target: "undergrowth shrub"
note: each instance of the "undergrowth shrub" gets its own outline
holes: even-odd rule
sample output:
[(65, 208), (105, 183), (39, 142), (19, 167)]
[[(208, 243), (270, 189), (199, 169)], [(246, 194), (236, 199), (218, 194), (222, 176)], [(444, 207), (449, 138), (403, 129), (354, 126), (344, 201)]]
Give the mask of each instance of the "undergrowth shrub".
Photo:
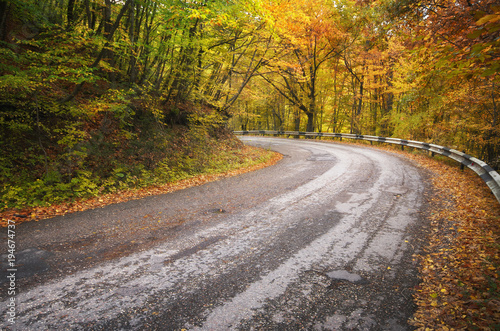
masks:
[(17, 136), (13, 138), (8, 135), (10, 123), (0, 122), (4, 129), (0, 137), (3, 146), (0, 158), (0, 209), (42, 206), (79, 198), (87, 197), (129, 189), (161, 184), (191, 177), (203, 172), (223, 171), (231, 161), (230, 151), (236, 150), (243, 145), (224, 127), (224, 122), (213, 110), (188, 107), (192, 113), (186, 115), (189, 125), (168, 125), (162, 122), (155, 113), (136, 106), (132, 109), (123, 105), (93, 112), (86, 111), (48, 111), (41, 126), (31, 122), (24, 140)]

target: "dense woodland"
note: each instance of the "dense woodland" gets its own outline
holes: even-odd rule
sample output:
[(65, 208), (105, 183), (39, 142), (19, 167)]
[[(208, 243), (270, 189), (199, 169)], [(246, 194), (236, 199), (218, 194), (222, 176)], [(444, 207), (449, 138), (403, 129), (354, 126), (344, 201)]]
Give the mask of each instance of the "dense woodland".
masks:
[(201, 1), (181, 0), (0, 0), (0, 173), (1, 208), (56, 202), (60, 199), (110, 192), (124, 187), (149, 185), (174, 179), (216, 166), (213, 160), (224, 160), (220, 154), (240, 146), (230, 133), (232, 129), (270, 129), (360, 133), (425, 141), (460, 149), (482, 159), (498, 169), (500, 165), (500, 113), (499, 107), (500, 6), (497, 1), (399, 0), (295, 0)]

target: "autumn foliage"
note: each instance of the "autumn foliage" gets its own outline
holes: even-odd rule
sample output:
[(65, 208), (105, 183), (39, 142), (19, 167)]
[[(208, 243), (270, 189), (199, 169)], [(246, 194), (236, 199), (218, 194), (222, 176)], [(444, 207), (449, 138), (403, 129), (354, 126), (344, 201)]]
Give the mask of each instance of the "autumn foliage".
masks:
[(304, 0), (179, 2), (167, 1), (76, 1), (44, 2), (15, 0), (0, 2), (2, 17), (0, 24), (0, 117), (2, 153), (1, 160), (3, 207), (56, 202), (60, 196), (76, 197), (114, 189), (135, 177), (148, 178), (152, 169), (169, 167), (169, 174), (186, 171), (172, 164), (179, 162), (191, 168), (194, 152), (185, 152), (187, 139), (203, 145), (204, 137), (216, 135), (216, 128), (330, 131), (391, 136), (428, 142), (463, 150), (498, 169), (500, 138), (498, 101), (500, 8), (493, 0), (477, 2), (462, 1), (318, 1)]
[[(240, 8), (237, 4), (219, 3), (181, 3), (169, 5), (155, 1), (75, 1), (47, 2), (14, 0), (0, 2), (0, 143), (2, 147), (0, 157), (0, 209), (44, 206), (123, 190), (161, 184), (185, 178), (223, 166), (222, 160), (233, 151), (237, 155), (241, 145), (230, 133), (226, 125), (229, 108), (250, 78), (253, 68), (259, 64), (240, 53), (239, 47), (248, 48), (254, 44), (246, 44), (248, 33), (240, 37), (242, 27), (254, 31), (259, 26), (234, 16)], [(243, 80), (235, 71), (247, 66), (251, 67)]]
[[(264, 160), (247, 150), (230, 134), (231, 129), (262, 129), (357, 133), (417, 140), (462, 150), (500, 169), (500, 8), (498, 1), (446, 0), (340, 0), (332, 1), (294, 0), (246, 1), (64, 0), (58, 1), (0, 0), (0, 210), (3, 218), (16, 217), (21, 221), (52, 216), (118, 201), (129, 193), (131, 198), (168, 189), (173, 181), (196, 182), (199, 174), (214, 174), (249, 165), (247, 157), (258, 163)], [(485, 185), (454, 169), (421, 161), (436, 173), (435, 185), (445, 199), (436, 202), (428, 252), (421, 257), (423, 282), (415, 297), (419, 308), (412, 323), (420, 329), (499, 329), (498, 262), (498, 203), (480, 189)]]
[[(344, 132), (396, 137), (429, 142), (465, 151), (485, 161), (497, 169), (500, 164), (499, 93), (499, 59), (500, 7), (493, 1), (357, 1), (337, 1), (333, 3), (305, 1), (273, 1), (265, 3), (266, 17), (270, 17), (273, 40), (259, 75), (253, 82), (251, 88), (254, 93), (244, 97), (232, 108), (235, 115), (230, 122), (234, 129), (258, 129)], [(271, 96), (262, 94), (268, 86), (274, 90)], [(266, 103), (270, 97), (275, 101)]]
[(432, 208), (431, 227), (429, 231), (429, 243), (424, 254), (418, 257), (421, 263), (422, 284), (416, 289), (415, 297), (419, 308), (412, 321), (413, 325), (423, 329), (457, 330), (465, 329), (493, 330), (499, 328), (500, 314), (500, 258), (498, 246), (500, 239), (500, 207), (488, 189), (473, 172), (462, 172), (456, 167), (447, 166), (435, 161), (419, 161), (434, 172), (434, 186), (437, 191), (431, 203)]

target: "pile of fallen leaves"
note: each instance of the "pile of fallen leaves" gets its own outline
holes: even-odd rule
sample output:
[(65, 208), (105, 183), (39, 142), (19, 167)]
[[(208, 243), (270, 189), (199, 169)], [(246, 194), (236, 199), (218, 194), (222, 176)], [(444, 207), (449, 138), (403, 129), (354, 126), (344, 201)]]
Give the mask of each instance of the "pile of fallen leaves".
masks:
[(421, 263), (422, 282), (415, 295), (418, 310), (410, 323), (422, 330), (430, 329), (451, 330), (469, 329), (486, 330), (500, 330), (500, 205), (484, 182), (471, 170), (461, 171), (458, 166), (450, 166), (426, 157), (413, 156), (413, 159), (433, 173), (433, 184), (436, 192), (430, 202), (431, 214), (431, 227), (426, 253), (418, 257)]
[(274, 164), (282, 158), (281, 154), (249, 146), (242, 147), (240, 158), (250, 159), (249, 166), (238, 168), (224, 172), (219, 173), (203, 174), (158, 186), (151, 186), (139, 189), (132, 189), (104, 195), (57, 204), (45, 207), (26, 208), (21, 210), (15, 209), (6, 210), (0, 213), (0, 227), (6, 227), (9, 220), (14, 220), (18, 224), (28, 221), (37, 221), (74, 212), (97, 208), (112, 204), (143, 198), (149, 196), (163, 194), (172, 192), (190, 187), (198, 186), (221, 178), (234, 176), (266, 167)]

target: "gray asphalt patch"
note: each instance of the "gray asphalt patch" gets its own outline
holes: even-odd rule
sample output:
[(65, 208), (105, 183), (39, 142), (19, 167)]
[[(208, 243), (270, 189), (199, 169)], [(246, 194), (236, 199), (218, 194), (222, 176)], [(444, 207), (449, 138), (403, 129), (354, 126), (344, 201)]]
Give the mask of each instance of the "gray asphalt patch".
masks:
[(47, 251), (35, 248), (29, 248), (15, 253), (15, 266), (10, 266), (8, 262), (8, 254), (2, 254), (0, 257), (1, 260), (0, 285), (8, 281), (7, 276), (9, 274), (8, 269), (16, 269), (16, 278), (19, 279), (30, 277), (34, 275), (39, 275), (49, 270), (49, 266), (46, 262), (45, 259), (53, 255), (53, 254)]

